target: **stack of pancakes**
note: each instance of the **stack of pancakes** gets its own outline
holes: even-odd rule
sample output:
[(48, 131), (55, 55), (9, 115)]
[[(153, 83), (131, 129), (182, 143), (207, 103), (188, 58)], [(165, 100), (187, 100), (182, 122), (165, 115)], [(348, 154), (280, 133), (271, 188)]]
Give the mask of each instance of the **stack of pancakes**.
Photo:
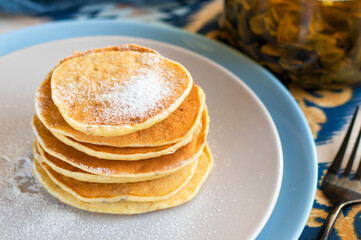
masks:
[(94, 212), (121, 214), (137, 214), (177, 206), (193, 198), (207, 177), (213, 165), (213, 159), (206, 141), (209, 123), (204, 93), (193, 81), (188, 71), (180, 64), (162, 56), (154, 50), (133, 44), (126, 44), (117, 46), (78, 52), (62, 60), (48, 75), (36, 92), (35, 103), (36, 114), (32, 122), (36, 138), (34, 149), (33, 173), (46, 190), (61, 201), (75, 207)]

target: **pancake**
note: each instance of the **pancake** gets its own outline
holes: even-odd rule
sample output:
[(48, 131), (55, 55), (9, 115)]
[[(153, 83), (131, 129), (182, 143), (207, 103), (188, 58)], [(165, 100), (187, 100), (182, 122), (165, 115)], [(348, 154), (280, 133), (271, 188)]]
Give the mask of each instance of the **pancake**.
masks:
[(165, 200), (150, 202), (139, 202), (123, 201), (106, 203), (104, 202), (91, 203), (82, 201), (78, 199), (71, 194), (65, 191), (51, 180), (45, 171), (40, 166), (36, 164), (36, 161), (33, 162), (33, 173), (38, 180), (45, 188), (49, 193), (62, 202), (77, 208), (93, 212), (116, 214), (138, 214), (177, 206), (191, 200), (197, 193), (208, 176), (213, 166), (213, 158), (210, 153), (208, 147), (205, 147), (203, 153), (199, 159), (197, 168), (191, 180), (175, 195)]
[(52, 99), (67, 123), (74, 128), (87, 134), (102, 136), (117, 136), (145, 129), (163, 120), (176, 110), (191, 91), (193, 81), (189, 72), (180, 64), (157, 54), (132, 51), (104, 51), (68, 59), (55, 68), (51, 77), (51, 89)]
[(90, 156), (71, 147), (63, 143), (53, 136), (50, 131), (40, 124), (34, 127), (34, 131), (41, 146), (47, 153), (55, 157), (87, 172), (100, 175), (111, 176), (115, 176), (133, 179), (148, 177), (161, 174), (163, 175), (172, 173), (178, 170), (197, 159), (201, 153), (206, 141), (206, 136), (208, 132), (209, 120), (206, 107), (202, 115), (202, 126), (200, 130), (195, 133), (192, 141), (172, 154), (164, 155), (156, 158), (152, 158), (144, 160), (132, 161), (118, 161), (102, 159)]
[(37, 90), (35, 98), (35, 109), (39, 118), (42, 122), (51, 132), (66, 136), (80, 142), (117, 147), (141, 147), (160, 146), (179, 142), (192, 136), (197, 124), (200, 120), (202, 113), (205, 97), (202, 90), (194, 84), (190, 93), (178, 108), (167, 118), (149, 128), (125, 135), (112, 137), (107, 137), (88, 135), (81, 132), (73, 128), (66, 122), (53, 102), (51, 98), (51, 88), (50, 84), (51, 74), (49, 74), (46, 79)]
[(35, 161), (43, 168), (52, 181), (62, 188), (64, 190), (80, 200), (87, 202), (115, 202), (124, 200), (137, 202), (156, 201), (167, 199), (175, 194), (190, 181), (197, 167), (198, 160), (195, 161), (176, 172), (165, 177), (154, 180), (131, 183), (90, 183), (77, 180), (62, 175), (53, 170), (52, 168), (40, 159), (35, 157)]
[(112, 176), (100, 175), (87, 172), (70, 164), (55, 157), (45, 152), (42, 148), (38, 142), (34, 143), (33, 156), (39, 155), (38, 159), (40, 159), (48, 165), (55, 171), (65, 176), (82, 181), (86, 182), (105, 183), (122, 183), (133, 182), (146, 181), (161, 178), (170, 174), (166, 172), (162, 174), (162, 173), (150, 175), (151, 174), (141, 176), (133, 175), (127, 175), (123, 177), (121, 176)]
[(109, 46), (107, 47), (92, 49), (84, 51), (75, 51), (69, 56), (62, 59), (58, 64), (60, 64), (70, 59), (82, 56), (88, 55), (94, 53), (110, 51), (129, 51), (144, 52), (156, 54), (160, 54), (158, 52), (152, 49), (148, 48), (135, 44), (123, 44), (121, 45)]
[(113, 147), (109, 146), (97, 145), (86, 143), (79, 142), (75, 140), (70, 138), (56, 133), (52, 133), (55, 137), (64, 143), (74, 148), (91, 156), (111, 160), (118, 160), (129, 161), (140, 160), (157, 157), (168, 154), (174, 153), (178, 148), (182, 147), (188, 143), (192, 140), (192, 135), (185, 139), (179, 142), (171, 144), (161, 146), (149, 147)]
[[(193, 136), (191, 135), (187, 138), (177, 143), (160, 146), (150, 147), (121, 147), (121, 148), (83, 143), (62, 135), (55, 133), (51, 132), (53, 136), (62, 142), (80, 151), (92, 156), (109, 160), (119, 160), (128, 161), (141, 160), (145, 159), (158, 157), (164, 155), (174, 153), (178, 149), (186, 145), (191, 141)], [(32, 124), (34, 125), (36, 129), (44, 129), (45, 127), (36, 115), (34, 115)]]

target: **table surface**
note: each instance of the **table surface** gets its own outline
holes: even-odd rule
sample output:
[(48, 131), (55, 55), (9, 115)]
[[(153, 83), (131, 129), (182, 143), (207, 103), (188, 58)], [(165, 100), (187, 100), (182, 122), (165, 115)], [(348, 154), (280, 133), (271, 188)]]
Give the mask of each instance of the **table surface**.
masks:
[[(50, 21), (70, 19), (86, 19), (90, 18), (107, 19), (127, 19), (168, 24), (182, 28), (191, 32), (197, 32), (205, 35), (210, 38), (217, 39), (222, 33), (219, 29), (218, 21), (222, 10), (223, 0), (203, 0), (179, 3), (168, 3), (144, 7), (110, 3), (89, 5), (66, 11), (49, 15), (29, 16), (20, 15), (0, 14), (0, 34), (28, 26)], [(316, 144), (319, 164), (318, 171), (318, 178), (319, 182), (336, 153), (341, 142), (352, 113), (361, 100), (361, 88), (354, 88), (344, 87), (334, 91), (324, 90), (313, 92), (308, 92), (291, 84), (287, 87), (299, 104), (309, 122)], [(335, 229), (332, 234), (330, 239), (361, 239), (361, 204), (346, 208), (339, 217), (335, 225)], [(315, 239), (330, 209), (331, 204), (320, 189), (318, 184), (315, 201), (310, 216), (300, 239)], [(360, 159), (360, 152), (356, 159)]]

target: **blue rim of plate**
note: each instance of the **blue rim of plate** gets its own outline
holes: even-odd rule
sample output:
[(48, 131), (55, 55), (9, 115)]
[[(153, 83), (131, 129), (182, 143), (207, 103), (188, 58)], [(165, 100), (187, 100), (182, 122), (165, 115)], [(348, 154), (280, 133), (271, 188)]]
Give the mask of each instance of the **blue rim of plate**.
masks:
[(282, 145), (284, 160), (284, 170), (281, 190), (275, 207), (268, 221), (256, 239), (297, 239), (303, 230), (311, 211), (315, 195), (317, 183), (317, 158), (315, 144), (308, 124), (302, 112), (297, 103), (285, 87), (269, 72), (244, 55), (224, 44), (206, 38), (200, 35), (191, 33), (172, 27), (161, 24), (149, 24), (131, 21), (99, 20), (77, 20), (75, 21), (60, 21), (35, 26), (0, 35), (0, 57), (20, 49), (46, 42), (74, 37), (108, 35), (113, 36), (130, 36), (155, 40), (176, 45), (198, 53), (214, 61), (228, 69), (240, 78), (254, 91), (264, 104), (271, 115), (279, 133)]

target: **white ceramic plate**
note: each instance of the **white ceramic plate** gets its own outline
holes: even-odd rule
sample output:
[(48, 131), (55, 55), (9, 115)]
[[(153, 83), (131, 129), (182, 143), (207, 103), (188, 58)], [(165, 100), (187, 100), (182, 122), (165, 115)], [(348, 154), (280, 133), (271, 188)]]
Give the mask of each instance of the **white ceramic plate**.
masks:
[[(256, 237), (267, 221), (275, 205), (281, 185), (283, 164), (281, 144), (274, 124), (268, 112), (256, 95), (234, 75), (219, 65), (199, 55), (172, 45), (138, 38), (111, 36), (66, 39), (42, 44), (20, 50), (0, 58), (0, 137), (0, 153), (7, 159), (16, 160), (30, 155), (33, 137), (29, 122), (33, 113), (33, 99), (36, 88), (50, 69), (62, 58), (72, 53), (73, 50), (80, 50), (124, 43), (137, 43), (157, 50), (162, 54), (183, 64), (191, 73), (196, 83), (202, 87), (206, 94), (211, 123), (208, 139), (215, 158), (215, 167), (198, 195), (190, 202), (176, 208), (135, 216), (122, 216), (100, 215), (65, 207), (44, 191), (34, 187), (20, 194), (19, 200), (13, 204), (9, 203), (7, 208), (0, 218), (1, 228), (12, 234), (11, 238), (25, 232), (31, 237), (71, 238), (74, 233), (81, 232), (88, 234), (79, 238), (104, 238), (125, 237), (129, 239), (149, 238), (154, 239), (204, 239), (208, 237), (214, 239), (251, 239)], [(43, 195), (40, 202), (33, 202), (28, 211), (24, 210), (20, 215), (18, 206), (24, 199), (21, 194)], [(47, 211), (52, 212), (56, 208), (59, 221), (58, 226), (48, 226), (51, 219), (46, 221)], [(8, 188), (0, 194), (0, 204), (4, 197), (4, 192), (9, 192)], [(0, 168), (4, 168), (7, 162), (0, 160)], [(4, 172), (0, 172), (0, 180), (4, 178)], [(41, 209), (39, 215), (33, 209)], [(0, 185), (3, 189), (10, 186)]]

